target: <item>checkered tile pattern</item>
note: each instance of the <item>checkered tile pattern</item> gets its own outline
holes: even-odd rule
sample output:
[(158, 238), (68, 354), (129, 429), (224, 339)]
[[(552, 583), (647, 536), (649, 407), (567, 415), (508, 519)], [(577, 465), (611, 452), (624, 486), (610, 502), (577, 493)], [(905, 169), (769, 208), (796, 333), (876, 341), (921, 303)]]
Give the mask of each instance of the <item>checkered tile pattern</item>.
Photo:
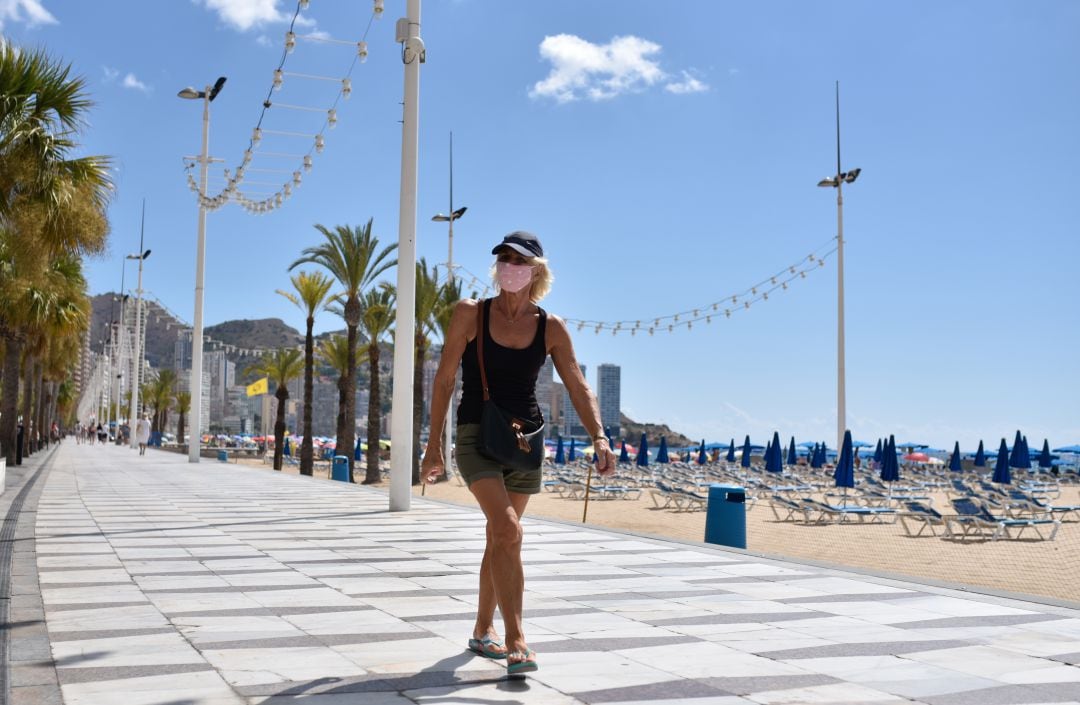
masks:
[(752, 557), (740, 552), (648, 539), (532, 518), (525, 521), (526, 629), (542, 668), (525, 681), (507, 681), (498, 663), (472, 655), (463, 647), (472, 627), (484, 533), (484, 517), (476, 510), (414, 499), (410, 512), (389, 513), (384, 492), (209, 461), (190, 466), (184, 456), (67, 444), (61, 449), (37, 499), (36, 570), (52, 658), (63, 701), (71, 705), (231, 704), (398, 705), (409, 703), (814, 703), (926, 703), (930, 705), (1080, 703), (1080, 611), (955, 591)]

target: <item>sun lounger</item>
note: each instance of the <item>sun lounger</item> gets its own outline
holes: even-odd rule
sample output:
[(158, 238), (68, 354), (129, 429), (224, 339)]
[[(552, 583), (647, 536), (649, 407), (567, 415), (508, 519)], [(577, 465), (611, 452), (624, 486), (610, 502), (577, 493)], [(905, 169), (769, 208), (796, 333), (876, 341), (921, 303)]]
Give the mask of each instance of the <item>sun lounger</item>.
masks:
[(802, 521), (806, 523), (811, 523), (806, 509), (801, 502), (781, 495), (774, 495), (768, 498), (769, 505), (777, 521), (786, 522), (797, 522)]
[[(988, 538), (993, 541), (1003, 538), (1012, 540), (1021, 538), (1025, 530), (1029, 529), (1043, 540), (1054, 540), (1062, 522), (1051, 517), (1049, 513), (1021, 518), (995, 516), (986, 505), (973, 499), (953, 499), (952, 504), (958, 516), (946, 518), (949, 525), (949, 535), (963, 540), (969, 537), (976, 538)], [(1049, 536), (1043, 536), (1042, 528), (1049, 528)]]
[(819, 524), (832, 523), (845, 523), (855, 518), (861, 523), (886, 523), (887, 518), (890, 524), (896, 521), (897, 511), (891, 508), (862, 506), (849, 504), (835, 505), (811, 499), (803, 498), (801, 502), (807, 515), (807, 522)]
[[(932, 507), (917, 501), (906, 501), (904, 505), (904, 511), (899, 514), (900, 520), (906, 534), (910, 537), (920, 537), (927, 531), (933, 536), (937, 536), (936, 527), (940, 527), (947, 536), (948, 526), (944, 516)], [(913, 531), (914, 527), (918, 527), (918, 531)]]

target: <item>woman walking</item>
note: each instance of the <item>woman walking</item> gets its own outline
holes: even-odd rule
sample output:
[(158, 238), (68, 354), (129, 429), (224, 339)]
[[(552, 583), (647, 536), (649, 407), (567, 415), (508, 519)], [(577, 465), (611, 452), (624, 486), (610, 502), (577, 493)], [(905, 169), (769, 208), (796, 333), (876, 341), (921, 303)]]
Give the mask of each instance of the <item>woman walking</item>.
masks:
[[(549, 354), (596, 449), (598, 473), (605, 476), (614, 472), (617, 460), (603, 431), (598, 404), (578, 365), (566, 325), (559, 317), (548, 314), (536, 304), (549, 292), (553, 278), (538, 237), (519, 230), (506, 236), (493, 250), (497, 297), (481, 301), (466, 299), (456, 304), (436, 375), (430, 408), (431, 433), (422, 464), (422, 481), (431, 482), (445, 470), (445, 454), (441, 432), (452, 393), (458, 364), (462, 366), (463, 388), (458, 413), (456, 455), (458, 469), (487, 518), (485, 553), (481, 564), (477, 615), (469, 649), (488, 658), (506, 658), (509, 676), (538, 670), (535, 653), (527, 646), (522, 623), (524, 580), (521, 558), (522, 530), (520, 521), (530, 496), (540, 492), (542, 473), (538, 463), (535, 469), (514, 469), (481, 453), (480, 423), (485, 399), (489, 396), (506, 415), (532, 429), (544, 423), (535, 395), (539, 370)], [(496, 604), (504, 621), (505, 645), (500, 641), (493, 624)], [(544, 443), (542, 434), (524, 443)]]

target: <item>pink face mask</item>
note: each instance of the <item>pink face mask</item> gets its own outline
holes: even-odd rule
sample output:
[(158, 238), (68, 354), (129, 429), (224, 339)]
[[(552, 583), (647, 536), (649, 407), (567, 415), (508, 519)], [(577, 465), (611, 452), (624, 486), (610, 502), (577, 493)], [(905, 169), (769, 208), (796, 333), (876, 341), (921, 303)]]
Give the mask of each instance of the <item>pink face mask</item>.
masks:
[(521, 265), (504, 262), (496, 262), (496, 274), (500, 289), (513, 293), (520, 291), (531, 282), (534, 267), (531, 265)]

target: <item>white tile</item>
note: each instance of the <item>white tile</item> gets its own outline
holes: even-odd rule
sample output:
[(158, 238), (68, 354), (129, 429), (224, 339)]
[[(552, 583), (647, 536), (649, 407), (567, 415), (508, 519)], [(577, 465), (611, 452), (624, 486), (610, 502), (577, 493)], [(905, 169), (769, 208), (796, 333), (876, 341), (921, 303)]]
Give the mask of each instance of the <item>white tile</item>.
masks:
[(65, 705), (161, 705), (165, 703), (189, 703), (201, 705), (246, 705), (246, 701), (237, 695), (229, 685), (214, 671), (131, 678), (119, 680), (77, 683), (60, 686)]
[(202, 664), (204, 660), (199, 653), (176, 632), (167, 633), (57, 642), (52, 643), (52, 653), (58, 669), (96, 667), (126, 667), (171, 664)]
[(814, 705), (818, 703), (852, 703), (859, 704), (868, 703), (897, 704), (901, 703), (910, 704), (910, 700), (866, 687), (852, 684), (833, 684), (811, 687), (754, 693), (747, 696), (751, 701), (765, 705)]
[(201, 653), (221, 673), (223, 678), (232, 685), (241, 686), (294, 681), (305, 681), (325, 678), (344, 677), (364, 675), (365, 670), (327, 647), (279, 647), (273, 648), (232, 649), (224, 650), (206, 650)]
[(89, 587), (41, 588), (42, 602), (47, 606), (66, 604), (103, 604), (123, 602), (143, 602), (147, 601), (141, 590), (137, 586), (130, 584), (117, 584), (106, 587), (98, 586)]
[(795, 675), (805, 675), (808, 671), (797, 666), (741, 652), (716, 643), (704, 643), (686, 645), (649, 647), (620, 650), (615, 653), (637, 661), (652, 668), (665, 671), (679, 677), (692, 679), (718, 677), (757, 677)]

